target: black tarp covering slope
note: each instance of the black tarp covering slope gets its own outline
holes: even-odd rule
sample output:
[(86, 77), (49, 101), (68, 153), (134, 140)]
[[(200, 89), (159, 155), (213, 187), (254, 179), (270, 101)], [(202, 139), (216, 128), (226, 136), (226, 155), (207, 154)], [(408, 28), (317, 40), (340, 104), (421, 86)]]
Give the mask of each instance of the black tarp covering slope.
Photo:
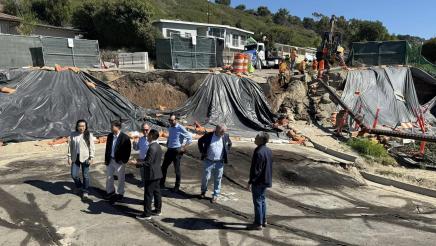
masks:
[(359, 70), (349, 71), (347, 75), (345, 87), (342, 95), (342, 99), (355, 114), (362, 115), (366, 126), (372, 127), (374, 121), (376, 116), (377, 108), (380, 109), (378, 120), (378, 126), (386, 126), (393, 127), (398, 126), (402, 123), (407, 122), (416, 122), (421, 109), (418, 100), (413, 81), (412, 75), (410, 69), (406, 67), (386, 67), (384, 68), (372, 68), (364, 70)]
[(263, 92), (259, 85), (255, 82), (247, 78), (240, 78), (234, 75), (222, 74), (209, 74), (194, 95), (188, 99), (184, 106), (183, 106), (171, 112), (185, 119), (189, 122), (193, 122), (197, 121), (203, 125), (210, 126), (223, 123), (231, 130), (254, 131), (271, 131), (274, 120), (274, 115), (271, 111)]
[(419, 102), (429, 108), (434, 117), (436, 117), (436, 78), (435, 78), (426, 72), (421, 69), (415, 67), (411, 67), (410, 69), (412, 73), (413, 78)]
[[(92, 132), (98, 135), (107, 133), (110, 128), (110, 121), (116, 119), (122, 119), (126, 128), (137, 129), (139, 120), (143, 114), (143, 110), (134, 105), (104, 83), (83, 72), (64, 71), (60, 72), (41, 70), (13, 70), (0, 77), (9, 81), (2, 81), (2, 86), (16, 88), (16, 93), (8, 95), (0, 93), (0, 138), (4, 141), (22, 141), (51, 138), (69, 135), (78, 119), (86, 119), (89, 123)], [(95, 89), (89, 89), (84, 81), (93, 81), (96, 85)]]

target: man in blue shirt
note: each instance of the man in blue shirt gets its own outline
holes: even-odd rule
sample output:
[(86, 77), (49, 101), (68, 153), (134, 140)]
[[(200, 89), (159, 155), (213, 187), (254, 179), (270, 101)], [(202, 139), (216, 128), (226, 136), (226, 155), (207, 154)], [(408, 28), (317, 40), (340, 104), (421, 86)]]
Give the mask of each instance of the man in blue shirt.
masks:
[[(143, 136), (139, 138), (135, 138), (133, 142), (133, 149), (137, 151), (139, 150), (139, 154), (137, 162), (143, 162), (145, 159), (148, 150), (149, 144), (147, 138), (147, 136), (150, 130), (150, 126), (148, 124), (144, 123), (141, 126), (141, 130), (143, 134)], [(142, 187), (144, 183), (144, 173), (143, 166), (140, 166), (141, 182), (140, 187)]]
[(201, 187), (201, 198), (205, 199), (208, 183), (213, 171), (214, 177), (214, 190), (211, 202), (214, 203), (216, 202), (221, 190), (221, 182), (223, 174), (224, 163), (228, 162), (227, 156), (232, 144), (228, 134), (226, 132), (226, 127), (223, 125), (217, 125), (214, 132), (207, 133), (200, 138), (198, 142), (198, 147), (201, 154), (201, 160), (204, 160), (204, 168)]
[(181, 175), (180, 164), (182, 156), (186, 152), (186, 148), (192, 143), (192, 136), (184, 127), (177, 123), (177, 119), (175, 115), (171, 115), (169, 119), (170, 127), (168, 128), (169, 136), (167, 142), (167, 150), (164, 156), (164, 160), (162, 166), (162, 172), (163, 176), (159, 185), (163, 188), (165, 188), (165, 184), (168, 166), (174, 163), (174, 169), (175, 167), (176, 180), (174, 188), (174, 192), (179, 191), (181, 180)]

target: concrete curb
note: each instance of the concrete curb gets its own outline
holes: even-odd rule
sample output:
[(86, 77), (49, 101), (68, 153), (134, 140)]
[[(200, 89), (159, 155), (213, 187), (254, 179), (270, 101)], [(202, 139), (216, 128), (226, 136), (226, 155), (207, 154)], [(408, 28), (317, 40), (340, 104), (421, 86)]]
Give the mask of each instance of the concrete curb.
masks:
[(360, 170), (360, 174), (366, 179), (373, 182), (384, 185), (391, 186), (408, 191), (416, 193), (427, 196), (436, 198), (436, 190), (434, 190), (417, 186), (405, 183), (387, 178), (377, 175), (371, 174)]
[(309, 139), (310, 142), (314, 145), (315, 149), (316, 149), (325, 153), (343, 160), (349, 161), (354, 163), (357, 158), (357, 157), (350, 155), (328, 148)]

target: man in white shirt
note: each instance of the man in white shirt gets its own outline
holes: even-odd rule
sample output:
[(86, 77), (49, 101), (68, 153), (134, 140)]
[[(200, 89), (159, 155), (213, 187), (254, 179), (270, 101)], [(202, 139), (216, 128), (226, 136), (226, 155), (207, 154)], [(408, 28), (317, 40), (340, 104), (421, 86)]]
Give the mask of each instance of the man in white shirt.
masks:
[(224, 168), (224, 164), (228, 162), (228, 154), (232, 144), (228, 134), (226, 132), (226, 126), (222, 125), (217, 125), (215, 131), (207, 133), (201, 137), (198, 141), (198, 147), (201, 154), (201, 158), (204, 162), (203, 167), (203, 174), (201, 188), (201, 198), (205, 198), (208, 186), (209, 181), (213, 172), (214, 175), (214, 189), (211, 201), (212, 203), (216, 203), (219, 196), (221, 192), (221, 182), (223, 174)]
[[(121, 121), (111, 121), (111, 132), (108, 136), (106, 145), (105, 156), (105, 164), (107, 165), (106, 176), (106, 193), (107, 191), (106, 199), (113, 201), (119, 200), (123, 199), (124, 194), (125, 180), (125, 165), (129, 160), (131, 152), (131, 145), (130, 138), (125, 133), (121, 132)], [(118, 178), (118, 186), (117, 193), (115, 193), (114, 179), (113, 175), (116, 175)]]

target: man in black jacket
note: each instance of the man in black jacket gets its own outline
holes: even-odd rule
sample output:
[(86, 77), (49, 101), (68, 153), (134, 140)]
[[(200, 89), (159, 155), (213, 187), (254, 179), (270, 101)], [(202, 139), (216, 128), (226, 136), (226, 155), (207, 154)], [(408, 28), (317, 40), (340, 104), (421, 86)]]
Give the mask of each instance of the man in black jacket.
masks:
[[(107, 194), (106, 198), (112, 200), (120, 200), (124, 197), (125, 177), (125, 164), (129, 161), (131, 150), (131, 144), (129, 136), (122, 132), (121, 131), (121, 122), (116, 120), (111, 122), (111, 132), (107, 138), (105, 154), (105, 163), (107, 166), (106, 179), (106, 190)], [(118, 178), (118, 185), (117, 194), (115, 194), (114, 179), (114, 173)]]
[(204, 162), (204, 168), (201, 187), (201, 198), (205, 198), (207, 190), (208, 183), (212, 172), (214, 175), (214, 192), (211, 200), (212, 204), (216, 202), (221, 190), (221, 182), (223, 174), (224, 163), (228, 163), (227, 155), (232, 145), (231, 141), (228, 134), (226, 132), (226, 127), (223, 125), (217, 125), (214, 132), (207, 133), (201, 137), (198, 141), (198, 147), (201, 154), (201, 158)]
[[(149, 146), (144, 162), (137, 165), (137, 167), (143, 167), (144, 173), (144, 210), (143, 214), (137, 217), (138, 219), (145, 220), (151, 219), (151, 215), (161, 215), (161, 210), (162, 204), (161, 200), (160, 183), (160, 179), (163, 177), (161, 169), (162, 151), (160, 146), (157, 141), (159, 137), (159, 133), (156, 129), (151, 129), (147, 136), (149, 142)], [(154, 205), (155, 209), (153, 212), (151, 209), (152, 200), (154, 197)]]
[(251, 165), (250, 172), (250, 176), (247, 187), (252, 193), (255, 215), (254, 228), (258, 230), (262, 230), (262, 227), (266, 227), (266, 206), (265, 195), (266, 189), (272, 187), (272, 153), (270, 149), (266, 146), (269, 140), (269, 136), (267, 132), (262, 132), (257, 135), (255, 139), (255, 143), (257, 147), (254, 152)]

